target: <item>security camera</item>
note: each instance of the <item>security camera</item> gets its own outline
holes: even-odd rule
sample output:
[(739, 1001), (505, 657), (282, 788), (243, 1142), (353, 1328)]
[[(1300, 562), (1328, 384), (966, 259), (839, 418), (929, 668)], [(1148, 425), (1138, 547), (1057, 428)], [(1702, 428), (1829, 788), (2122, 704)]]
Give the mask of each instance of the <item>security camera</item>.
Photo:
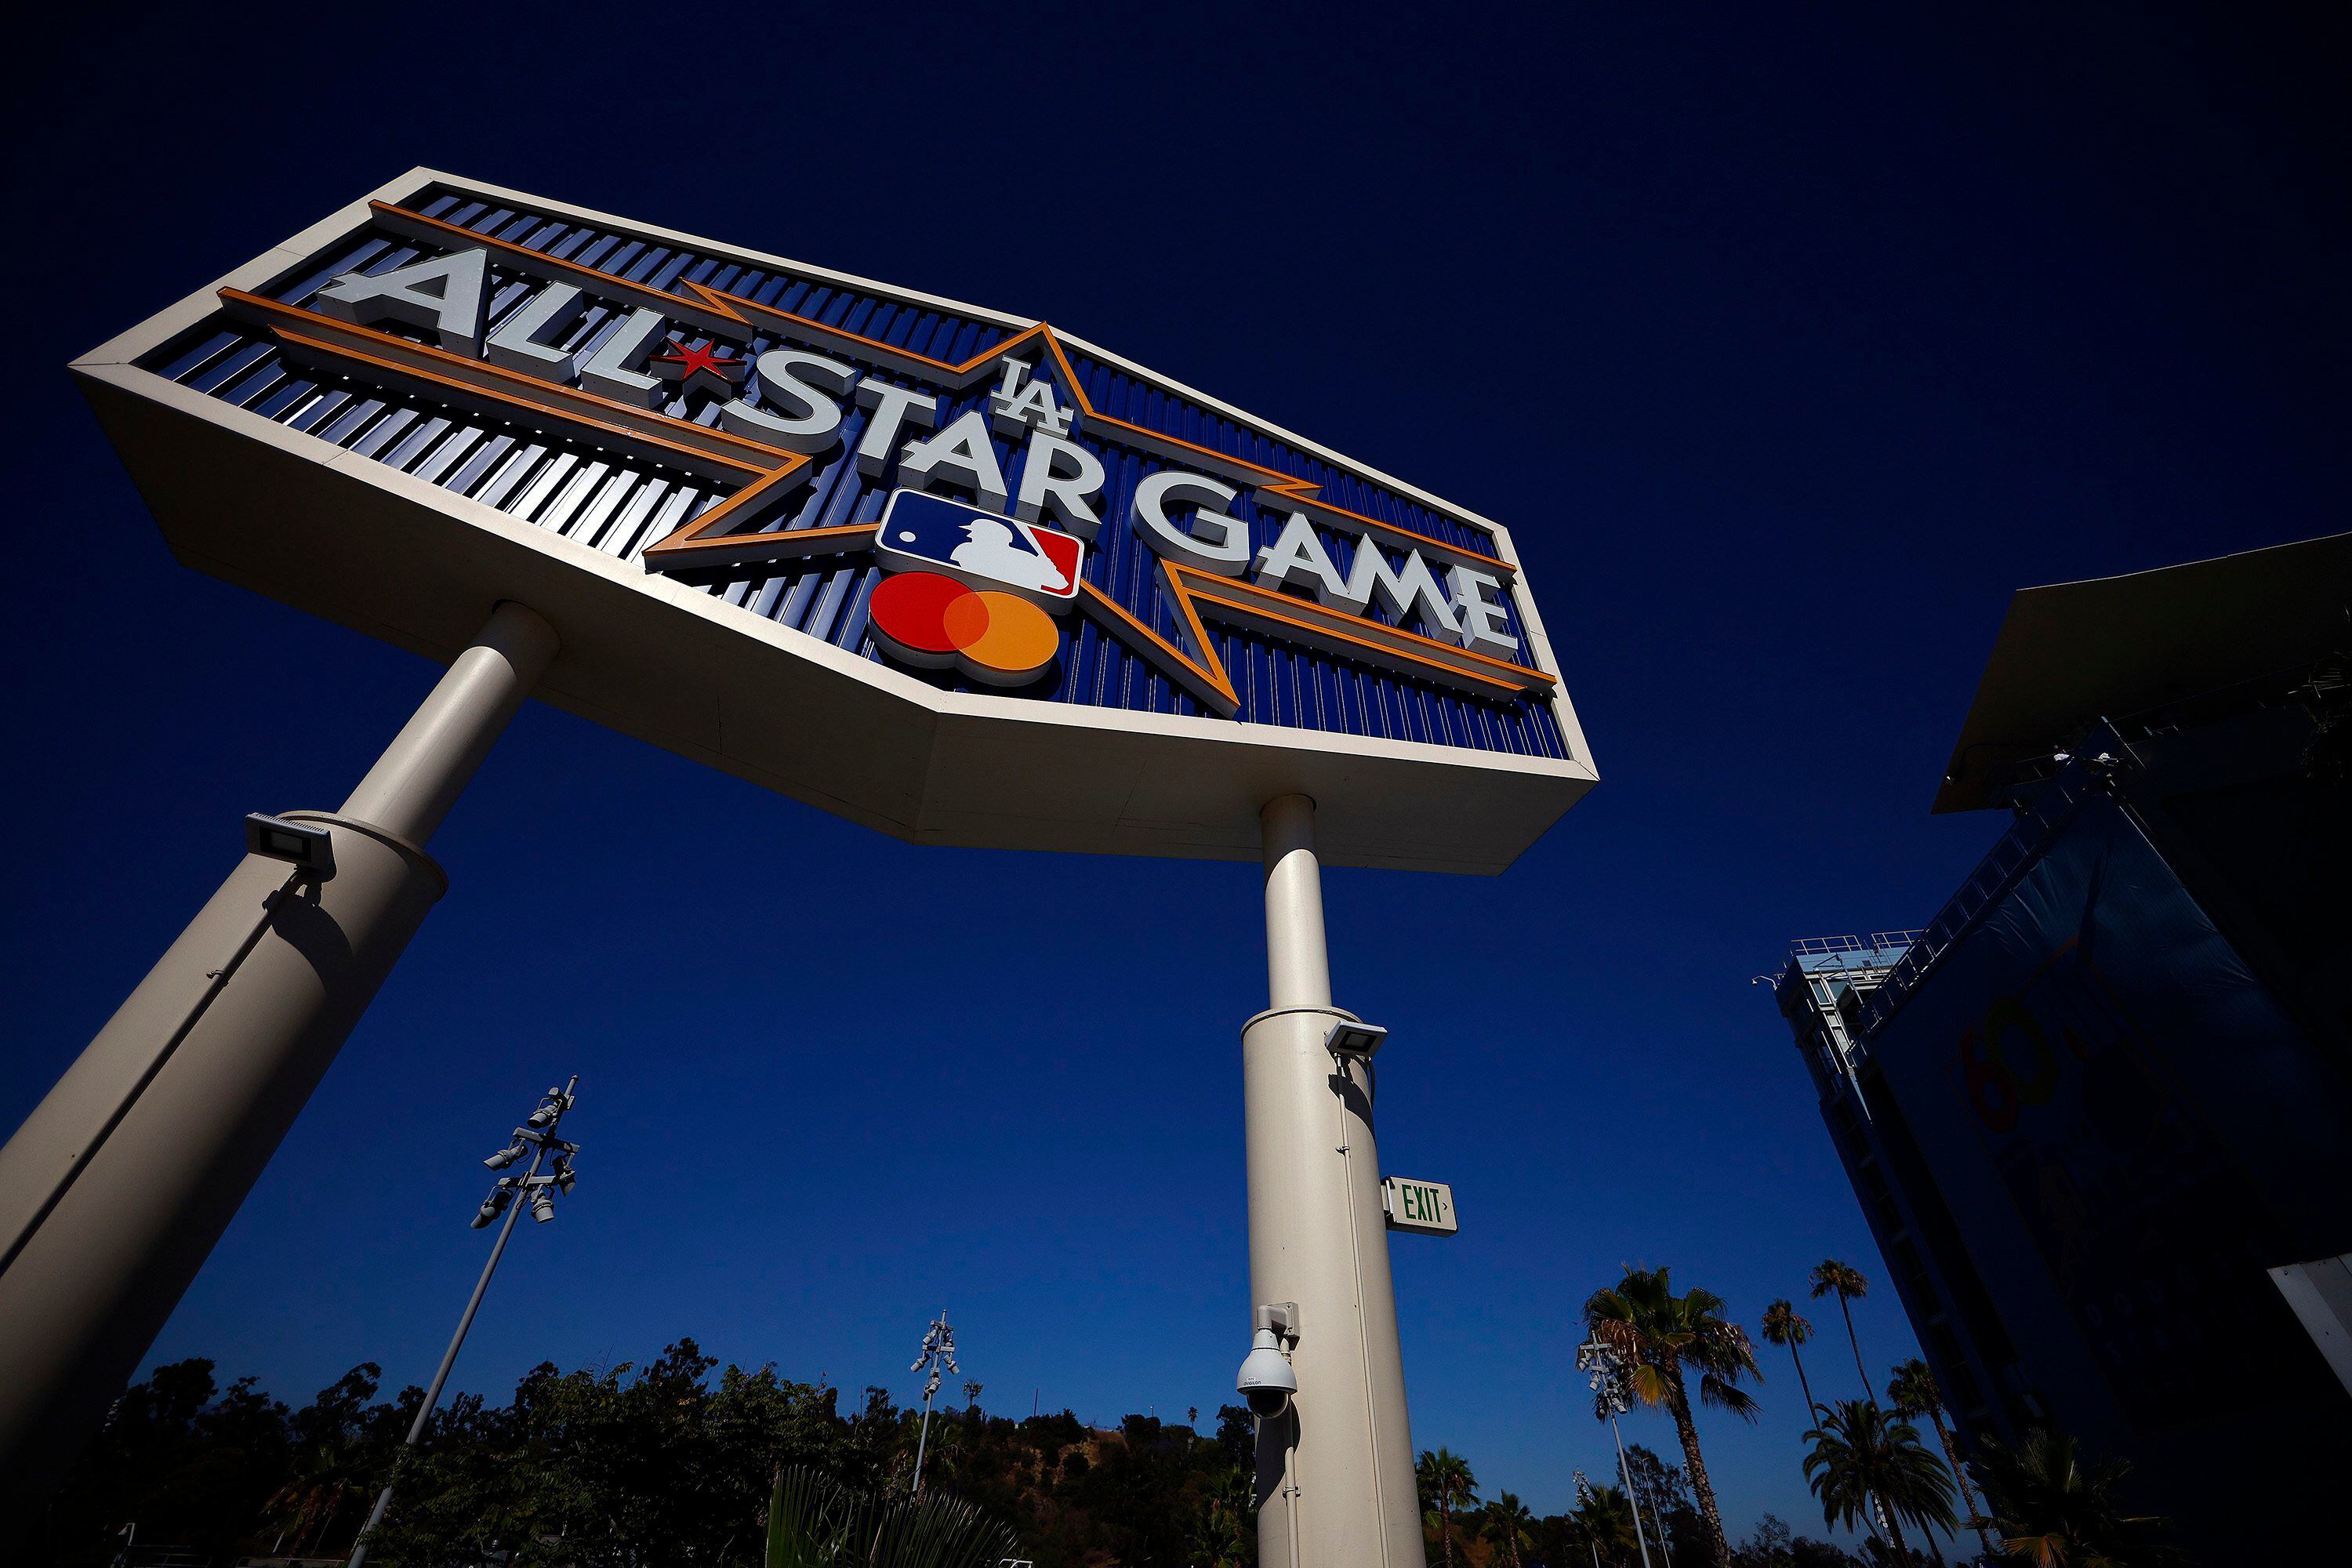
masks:
[(1253, 1347), (1239, 1369), (1235, 1386), (1255, 1415), (1269, 1418), (1284, 1414), (1298, 1386), (1294, 1368), (1279, 1349), (1275, 1329), (1260, 1328), (1255, 1331)]

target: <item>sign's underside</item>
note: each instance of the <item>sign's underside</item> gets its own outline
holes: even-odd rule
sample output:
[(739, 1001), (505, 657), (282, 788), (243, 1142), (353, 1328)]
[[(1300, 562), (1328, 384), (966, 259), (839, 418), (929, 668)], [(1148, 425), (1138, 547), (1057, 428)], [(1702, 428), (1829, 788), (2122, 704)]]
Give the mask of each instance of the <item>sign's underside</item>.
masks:
[[(1596, 777), (1502, 531), (1048, 328), (417, 171), (75, 365), (175, 551), (192, 564), (425, 653), (449, 658), (500, 596), (549, 615), (564, 640), (542, 698), (877, 827), (919, 841), (1231, 858), (1255, 853), (1257, 805), (1273, 792), (1314, 794), (1333, 861), (1493, 872), (1524, 850)], [(992, 429), (977, 470), (934, 469), (932, 488), (979, 512), (1003, 512), (1050, 430), (1095, 474), (1073, 528), (1087, 542), (1055, 654), (1014, 692), (971, 661), (919, 668), (869, 615), (877, 585), (910, 563), (875, 551), (885, 506), (918, 470), (855, 456), (890, 395), (923, 416), (906, 434)], [(699, 369), (630, 407), (577, 385), (501, 368), (471, 344), (403, 321), (337, 318), (333, 289), (476, 251), (487, 269), (484, 328), (494, 337), (536, 309), (543, 342), (572, 370), (658, 313), (666, 359)], [(761, 439), (756, 373), (795, 357), (863, 378), (830, 440), (801, 452)], [(1215, 522), (1256, 556), (1259, 572), (1191, 557), (1182, 525), (1144, 526), (1173, 468), (1234, 498)], [(1454, 583), (1469, 612), (1486, 584), (1485, 637), (1438, 597), (1344, 592), (1350, 562), (1358, 578)], [(1004, 413), (1013, 385), (1046, 408), (1028, 443)], [(1307, 572), (1268, 575), (1267, 552), (1282, 541)], [(563, 289), (579, 296), (568, 318), (545, 307)]]

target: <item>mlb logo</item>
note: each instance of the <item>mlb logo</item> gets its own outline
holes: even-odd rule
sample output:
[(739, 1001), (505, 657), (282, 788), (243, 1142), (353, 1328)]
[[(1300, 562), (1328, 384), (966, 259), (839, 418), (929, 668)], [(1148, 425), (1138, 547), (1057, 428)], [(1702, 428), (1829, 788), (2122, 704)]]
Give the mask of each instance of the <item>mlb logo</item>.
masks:
[(971, 508), (957, 501), (907, 489), (895, 490), (886, 506), (874, 550), (879, 562), (892, 570), (941, 573), (972, 587), (1009, 592), (1059, 615), (1076, 600), (1085, 545), (1072, 534)]

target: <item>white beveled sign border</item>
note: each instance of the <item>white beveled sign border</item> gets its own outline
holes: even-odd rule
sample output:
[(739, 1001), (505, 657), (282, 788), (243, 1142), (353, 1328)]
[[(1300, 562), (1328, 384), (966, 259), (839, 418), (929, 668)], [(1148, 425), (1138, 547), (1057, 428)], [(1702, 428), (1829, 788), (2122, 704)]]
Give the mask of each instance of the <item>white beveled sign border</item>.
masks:
[[(442, 661), (455, 657), (501, 598), (528, 602), (558, 628), (562, 650), (533, 694), (557, 706), (900, 837), (919, 842), (1236, 859), (1258, 856), (1260, 806), (1276, 794), (1300, 793), (1318, 802), (1318, 846), (1328, 863), (1492, 874), (1505, 868), (1597, 780), (1570, 702), (1556, 685), (1549, 699), (1570, 755), (1566, 761), (1226, 721), (950, 691), (727, 605), (707, 595), (138, 368), (136, 360), (219, 312), (219, 289), (257, 289), (370, 226), (372, 200), (399, 205), (436, 187), (957, 313), (1017, 331), (1034, 322), (419, 167), (290, 238), (76, 362), (72, 367), (179, 557), (199, 569)], [(1477, 529), (1516, 566), (1507, 531), (1493, 523), (1064, 332), (1070, 346)], [(1556, 679), (1559, 668), (1523, 575), (1507, 588), (1533, 663)]]

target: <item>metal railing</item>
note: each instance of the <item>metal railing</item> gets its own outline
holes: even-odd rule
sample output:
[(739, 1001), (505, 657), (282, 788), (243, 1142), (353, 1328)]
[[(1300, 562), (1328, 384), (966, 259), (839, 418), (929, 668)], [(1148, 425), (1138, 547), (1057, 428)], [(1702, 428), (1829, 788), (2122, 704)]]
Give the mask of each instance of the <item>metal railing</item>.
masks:
[(2108, 767), (2078, 758), (2070, 761), (2011, 826), (1926, 929), (1903, 934), (1909, 943), (1883, 983), (1863, 1002), (1860, 1030), (1865, 1037), (1884, 1026), (1931, 973), (1939, 961), (1992, 905), (2007, 894), (2091, 794), (2102, 787)]
[(1793, 958), (1828, 955), (1845, 952), (1874, 952), (1908, 946), (1927, 933), (1918, 930), (1874, 931), (1866, 938), (1851, 934), (1793, 939), (1789, 945), (1789, 955)]

